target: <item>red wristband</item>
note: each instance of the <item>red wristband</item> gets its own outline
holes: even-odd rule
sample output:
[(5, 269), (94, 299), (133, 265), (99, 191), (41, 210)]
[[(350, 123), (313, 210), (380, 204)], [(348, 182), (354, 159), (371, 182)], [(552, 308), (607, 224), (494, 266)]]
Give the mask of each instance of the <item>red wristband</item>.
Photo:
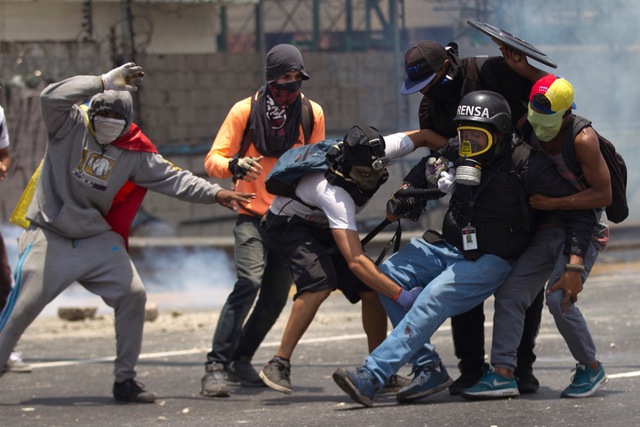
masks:
[(401, 287), (399, 291), (397, 294), (393, 299), (393, 301), (396, 301), (399, 297), (402, 292), (403, 289)]

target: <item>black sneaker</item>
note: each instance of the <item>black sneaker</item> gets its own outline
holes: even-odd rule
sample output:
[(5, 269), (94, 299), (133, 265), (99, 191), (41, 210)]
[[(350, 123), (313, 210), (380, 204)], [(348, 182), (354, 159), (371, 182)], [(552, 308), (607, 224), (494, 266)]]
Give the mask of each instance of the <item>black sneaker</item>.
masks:
[(115, 382), (113, 388), (113, 395), (116, 400), (124, 402), (152, 403), (156, 400), (156, 396), (154, 393), (145, 391), (143, 384), (132, 378), (122, 382)]
[(485, 373), (489, 372), (489, 365), (484, 364), (478, 369), (468, 369), (470, 368), (462, 369), (461, 367), (461, 374), (449, 387), (449, 391), (450, 395), (460, 395), (464, 389), (469, 388), (473, 386), (482, 378)]
[(228, 382), (233, 383), (239, 383), (243, 386), (248, 387), (266, 387), (265, 383), (262, 380), (259, 375), (250, 362), (245, 362), (237, 360), (236, 361), (232, 361), (226, 373)]
[(540, 385), (538, 380), (533, 374), (531, 369), (523, 371), (516, 370), (514, 374), (515, 374), (518, 388), (520, 394), (531, 394), (536, 393), (539, 389)]
[(225, 378), (226, 375), (224, 365), (221, 363), (211, 363), (205, 365), (206, 372), (201, 381), (202, 385), (201, 394), (207, 397), (230, 397), (230, 391)]
[(266, 385), (275, 390), (287, 394), (292, 394), (292, 389), (290, 379), (290, 373), (291, 369), (290, 362), (280, 358), (281, 357), (275, 357), (271, 360), (270, 360), (259, 374), (259, 377), (263, 380)]

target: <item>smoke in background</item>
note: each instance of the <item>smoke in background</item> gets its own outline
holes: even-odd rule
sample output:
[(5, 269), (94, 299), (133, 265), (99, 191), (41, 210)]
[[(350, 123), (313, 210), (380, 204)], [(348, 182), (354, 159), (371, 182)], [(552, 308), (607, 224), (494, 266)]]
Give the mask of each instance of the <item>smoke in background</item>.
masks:
[[(575, 113), (591, 120), (595, 129), (613, 142), (618, 150), (624, 157), (628, 167), (628, 181), (627, 196), (629, 200), (630, 215), (625, 224), (640, 221), (640, 170), (634, 166), (640, 158), (640, 147), (637, 143), (636, 135), (640, 129), (640, 124), (637, 119), (637, 112), (640, 107), (640, 89), (636, 72), (640, 66), (640, 56), (637, 23), (640, 18), (640, 2), (629, 0), (614, 0), (605, 2), (589, 2), (595, 9), (588, 15), (584, 14), (579, 22), (567, 19), (569, 33), (575, 37), (576, 44), (558, 44), (558, 40), (571, 42), (561, 34), (556, 35), (556, 42), (547, 54), (558, 63), (558, 69), (553, 71), (569, 80), (574, 85), (576, 108)], [(537, 34), (546, 34), (545, 38), (555, 36), (539, 26)], [(556, 2), (560, 8), (562, 2)], [(537, 16), (533, 12), (530, 17)]]
[[(158, 304), (161, 310), (166, 309), (212, 307), (221, 307), (232, 287), (235, 280), (235, 270), (228, 256), (223, 250), (206, 247), (187, 249), (179, 247), (169, 248), (147, 248), (132, 256), (135, 264), (147, 290), (149, 302)], [(42, 314), (44, 316), (56, 315), (58, 307), (79, 306), (77, 305), (99, 307), (99, 313), (103, 314), (113, 312), (99, 297), (90, 293), (76, 283), (71, 286), (45, 308)], [(12, 225), (2, 224), (0, 230), (4, 238), (10, 265), (14, 268), (17, 263), (18, 256), (17, 239), (23, 229)]]
[[(496, 1), (500, 6), (494, 19), (498, 22), (489, 22), (536, 46), (558, 64), (558, 69), (548, 68), (532, 60), (528, 61), (533, 65), (566, 78), (575, 86), (577, 113), (589, 118), (599, 127), (607, 130), (624, 125), (636, 126), (635, 112), (640, 105), (640, 94), (635, 71), (640, 63), (638, 24), (640, 17), (640, 3), (636, 0), (614, 0), (600, 1), (578, 0), (556, 2), (523, 0)], [(465, 26), (466, 33), (471, 39), (474, 46), (483, 44), (489, 54), (501, 54), (487, 36)]]
[[(624, 157), (628, 167), (628, 181), (627, 196), (629, 200), (630, 214), (624, 225), (640, 222), (640, 169), (634, 166), (640, 158), (640, 146), (636, 142), (640, 124), (636, 117), (640, 107), (640, 88), (637, 72), (640, 66), (640, 39), (638, 35), (638, 22), (640, 18), (640, 3), (636, 0), (580, 0), (564, 1), (498, 0), (491, 3), (498, 6), (495, 18), (496, 22), (488, 22), (532, 44), (550, 57), (558, 66), (556, 70), (529, 59), (531, 64), (546, 71), (566, 78), (574, 86), (577, 109), (573, 112), (591, 120), (595, 129), (614, 143), (617, 149)], [(470, 38), (473, 49), (461, 49), (461, 56), (469, 56), (479, 54), (500, 55), (498, 48), (487, 36), (467, 27), (465, 18), (460, 24)]]

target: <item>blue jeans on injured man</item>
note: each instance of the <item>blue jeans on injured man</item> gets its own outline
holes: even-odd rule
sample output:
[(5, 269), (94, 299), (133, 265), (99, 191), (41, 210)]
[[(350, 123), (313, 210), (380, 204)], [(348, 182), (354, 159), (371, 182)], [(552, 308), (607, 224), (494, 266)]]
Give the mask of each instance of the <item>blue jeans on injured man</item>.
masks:
[(391, 375), (395, 374), (404, 365), (410, 361), (415, 369), (436, 366), (440, 363), (440, 358), (430, 340), (432, 335), (449, 317), (463, 313), (476, 306), (492, 295), (509, 274), (512, 268), (511, 264), (502, 258), (494, 255), (486, 254), (475, 260), (465, 260), (463, 253), (452, 245), (445, 242), (431, 244), (421, 238), (413, 238), (380, 266), (381, 271), (405, 289), (409, 290), (418, 287), (424, 287), (410, 311), (406, 312), (396, 303), (387, 297), (381, 296), (381, 300), (394, 327), (383, 343), (368, 356), (363, 366), (371, 372), (377, 380), (377, 392), (381, 389)]

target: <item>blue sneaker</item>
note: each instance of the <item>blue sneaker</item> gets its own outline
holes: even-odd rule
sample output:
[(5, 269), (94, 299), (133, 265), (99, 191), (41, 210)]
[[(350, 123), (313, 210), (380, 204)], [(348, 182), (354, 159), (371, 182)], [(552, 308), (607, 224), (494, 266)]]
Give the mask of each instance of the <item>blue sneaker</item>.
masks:
[(572, 379), (572, 383), (561, 393), (561, 397), (566, 397), (577, 398), (590, 396), (605, 384), (608, 380), (608, 378), (601, 363), (599, 363), (597, 368), (593, 369), (581, 364), (576, 364), (575, 373)]
[(453, 381), (449, 376), (443, 364), (440, 363), (436, 366), (422, 367), (418, 368), (414, 371), (415, 375), (410, 385), (403, 388), (395, 395), (398, 402), (411, 402), (436, 393), (445, 389), (451, 385)]
[(503, 398), (519, 396), (518, 384), (515, 377), (509, 378), (493, 371), (490, 371), (483, 376), (475, 385), (462, 391), (461, 396), (467, 399), (472, 400), (486, 399)]
[(364, 368), (358, 367), (355, 372), (340, 368), (335, 371), (333, 375), (333, 378), (337, 385), (353, 399), (356, 402), (368, 407), (373, 406), (373, 399), (375, 395), (376, 387), (376, 380), (372, 374)]

